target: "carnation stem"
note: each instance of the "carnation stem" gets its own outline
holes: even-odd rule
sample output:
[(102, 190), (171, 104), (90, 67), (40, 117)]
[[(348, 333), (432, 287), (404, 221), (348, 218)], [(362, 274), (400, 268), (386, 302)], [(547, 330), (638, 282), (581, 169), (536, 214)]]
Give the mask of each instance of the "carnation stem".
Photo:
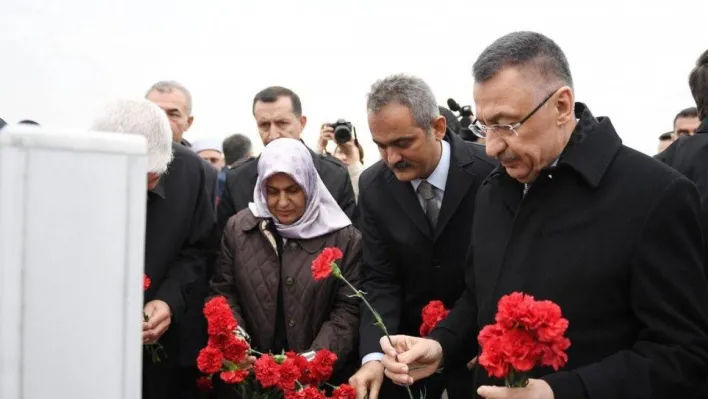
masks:
[[(376, 322), (375, 324), (380, 328), (386, 337), (392, 347), (394, 347), (393, 343), (385, 325), (380, 315), (376, 312), (368, 301), (363, 294), (363, 292), (354, 287), (344, 276), (340, 275), (339, 278), (341, 280), (354, 291), (355, 295), (360, 298), (375, 318)], [(405, 386), (409, 397), (409, 399), (415, 399), (409, 386)]]

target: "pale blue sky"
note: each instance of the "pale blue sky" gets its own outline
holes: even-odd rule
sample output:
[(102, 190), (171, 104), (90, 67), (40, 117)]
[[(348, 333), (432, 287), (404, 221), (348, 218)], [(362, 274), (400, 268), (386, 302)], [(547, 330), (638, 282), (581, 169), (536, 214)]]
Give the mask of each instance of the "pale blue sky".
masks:
[(660, 133), (671, 129), (672, 118), (680, 109), (693, 105), (686, 79), (698, 55), (708, 47), (705, 23), (708, 1), (690, 0), (658, 2), (630, 0), (570, 1), (426, 1), (380, 0), (340, 1), (148, 0), (97, 1), (93, 0), (3, 0), (0, 23), (0, 116), (11, 123), (28, 117), (49, 126), (85, 127), (101, 105), (114, 98), (141, 96), (155, 80), (178, 79), (193, 91), (195, 123), (186, 138), (222, 137), (235, 132), (247, 133), (260, 145), (251, 113), (252, 96), (268, 85), (285, 85), (300, 94), (308, 121), (304, 139), (313, 146), (321, 122), (345, 118), (353, 121), (368, 153), (367, 165), (378, 158), (366, 125), (365, 96), (372, 82), (391, 73), (403, 72), (421, 76), (431, 85), (441, 106), (451, 97), (464, 104), (472, 102), (471, 66), (479, 52), (496, 38), (513, 30), (537, 30), (555, 39), (566, 52), (576, 84), (576, 98), (588, 104), (595, 115), (609, 115), (626, 144), (653, 155)]

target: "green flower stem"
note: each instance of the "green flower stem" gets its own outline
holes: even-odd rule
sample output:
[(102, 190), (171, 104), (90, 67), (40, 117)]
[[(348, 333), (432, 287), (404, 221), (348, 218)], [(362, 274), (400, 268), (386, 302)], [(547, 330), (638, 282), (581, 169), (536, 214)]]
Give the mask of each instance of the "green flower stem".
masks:
[(509, 373), (505, 378), (505, 386), (509, 388), (523, 388), (527, 386), (529, 382), (528, 376), (523, 372), (518, 372), (512, 368)]
[[(393, 343), (385, 325), (381, 317), (373, 308), (364, 295), (363, 292), (354, 287), (345, 277), (340, 274), (335, 276), (341, 280), (349, 287), (353, 290), (356, 296), (360, 298), (375, 318), (376, 322), (375, 324), (380, 328), (385, 335), (391, 346), (394, 347)], [(415, 399), (409, 386), (405, 386), (410, 399)]]

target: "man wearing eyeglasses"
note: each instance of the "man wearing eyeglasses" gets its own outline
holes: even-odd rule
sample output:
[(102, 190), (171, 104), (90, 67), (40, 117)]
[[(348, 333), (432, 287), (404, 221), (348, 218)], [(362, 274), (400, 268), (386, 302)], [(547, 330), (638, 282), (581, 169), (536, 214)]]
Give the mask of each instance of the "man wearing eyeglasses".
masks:
[(708, 283), (702, 268), (704, 262), (698, 191), (689, 180), (654, 160), (623, 145), (608, 117), (594, 117), (586, 105), (575, 102), (572, 77), (564, 53), (551, 39), (535, 32), (515, 32), (500, 38), (483, 51), (474, 66), (474, 95), (478, 120), (470, 127), (487, 141), (486, 152), (502, 163), (487, 179), (478, 193), (472, 229), (472, 260), (466, 274), (467, 288), (449, 315), (426, 339), (406, 336), (392, 336), (393, 346), (382, 339), (384, 373), (397, 384), (410, 384), (456, 362), (468, 336), (476, 337), (483, 326), (494, 324), (499, 298), (514, 291), (557, 303), (570, 323), (566, 335), (571, 340), (567, 364), (560, 371), (538, 366), (529, 371), (530, 383), (525, 388), (505, 388), (503, 381), (490, 378), (482, 367), (476, 368), (476, 395), (489, 399), (642, 398), (705, 398), (700, 394), (708, 380)]

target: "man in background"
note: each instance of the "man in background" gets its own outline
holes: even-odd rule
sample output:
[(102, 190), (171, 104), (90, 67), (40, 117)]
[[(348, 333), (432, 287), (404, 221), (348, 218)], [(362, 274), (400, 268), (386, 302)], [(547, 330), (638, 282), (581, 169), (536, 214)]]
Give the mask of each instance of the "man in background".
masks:
[[(256, 94), (253, 100), (252, 110), (263, 144), (266, 145), (277, 138), (286, 137), (300, 140), (307, 118), (303, 115), (301, 102), (299, 96), (292, 91), (284, 87), (274, 86), (265, 89)], [(220, 231), (224, 228), (229, 218), (246, 207), (253, 201), (253, 194), (258, 174), (257, 170), (258, 158), (254, 158), (246, 161), (228, 171), (226, 185), (217, 212), (217, 217)], [(353, 189), (345, 167), (338, 161), (330, 156), (316, 154), (310, 150), (315, 167), (324, 184), (342, 209), (352, 221), (355, 221), (356, 207)]]
[(191, 150), (172, 142), (172, 134), (166, 115), (155, 105), (145, 100), (117, 102), (108, 107), (92, 124), (92, 130), (145, 135), (148, 144), (147, 199), (145, 245), (145, 273), (153, 282), (145, 293), (144, 313), (150, 318), (143, 325), (143, 344), (159, 343), (163, 349), (159, 362), (153, 362), (147, 349), (143, 358), (143, 399), (199, 398), (195, 382), (199, 375), (195, 367), (185, 367), (184, 359), (196, 359), (197, 353), (194, 347), (204, 344), (198, 335), (186, 336), (184, 325), (193, 323), (188, 314), (190, 294), (205, 277), (207, 256), (211, 251), (209, 242), (215, 223), (214, 211), (205, 192), (206, 166)]
[(242, 134), (234, 134), (223, 140), (222, 146), (225, 162), (228, 168), (234, 167), (236, 163), (248, 159), (253, 158), (252, 143), (248, 137)]
[(659, 137), (658, 154), (662, 153), (662, 152), (672, 144), (673, 140), (673, 131), (669, 132), (667, 132), (660, 135)]
[(700, 124), (700, 121), (697, 108), (695, 107), (690, 107), (681, 111), (675, 116), (674, 121), (673, 139), (675, 140), (682, 136), (690, 136), (696, 133), (696, 130)]
[[(172, 133), (173, 141), (191, 149), (192, 145), (183, 136), (189, 129), (193, 123), (194, 117), (192, 114), (192, 97), (190, 92), (181, 83), (174, 81), (161, 81), (152, 85), (150, 89), (146, 92), (145, 98), (159, 106), (167, 115), (170, 125)], [(212, 168), (206, 168), (207, 177), (206, 181), (207, 185), (206, 187), (211, 199), (211, 203), (216, 207), (218, 172)]]

